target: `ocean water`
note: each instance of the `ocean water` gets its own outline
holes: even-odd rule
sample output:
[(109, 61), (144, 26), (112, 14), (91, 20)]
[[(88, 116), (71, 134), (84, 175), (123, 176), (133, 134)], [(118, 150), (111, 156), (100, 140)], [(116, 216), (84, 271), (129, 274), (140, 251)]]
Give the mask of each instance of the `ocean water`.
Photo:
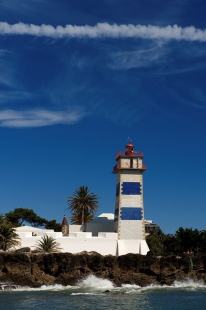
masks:
[(206, 286), (201, 282), (194, 282), (189, 279), (183, 282), (175, 282), (173, 286), (157, 286), (155, 285), (142, 288), (136, 285), (124, 285), (121, 287), (115, 287), (110, 281), (97, 278), (94, 276), (90, 276), (83, 281), (79, 282), (77, 286), (73, 287), (69, 286), (64, 287), (60, 285), (50, 286), (44, 286), (34, 289), (26, 287), (0, 291), (0, 309), (5, 310), (27, 310), (57, 309), (62, 310), (67, 309), (71, 310), (82, 309), (88, 310), (99, 309), (116, 310), (125, 309), (150, 310), (148, 309), (161, 310), (191, 310), (206, 309)]

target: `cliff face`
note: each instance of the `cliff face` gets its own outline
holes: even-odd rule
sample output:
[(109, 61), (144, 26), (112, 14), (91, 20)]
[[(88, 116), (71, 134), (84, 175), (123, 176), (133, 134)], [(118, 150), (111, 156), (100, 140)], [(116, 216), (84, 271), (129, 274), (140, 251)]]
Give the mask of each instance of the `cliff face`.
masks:
[(92, 274), (98, 277), (108, 279), (118, 286), (122, 284), (136, 284), (141, 286), (145, 286), (151, 284), (166, 284), (170, 285), (176, 280), (180, 281), (189, 278), (196, 280), (201, 279), (206, 282), (206, 256), (198, 256), (192, 257), (192, 261), (187, 255), (180, 258), (173, 257), (159, 258), (150, 254), (146, 256), (135, 254), (128, 254), (120, 257), (112, 256), (102, 256), (97, 253), (81, 253), (76, 255), (69, 253), (38, 254), (30, 253), (8, 253), (0, 252), (0, 283), (12, 283), (18, 285), (34, 287), (40, 286), (44, 284), (76, 285), (78, 281)]

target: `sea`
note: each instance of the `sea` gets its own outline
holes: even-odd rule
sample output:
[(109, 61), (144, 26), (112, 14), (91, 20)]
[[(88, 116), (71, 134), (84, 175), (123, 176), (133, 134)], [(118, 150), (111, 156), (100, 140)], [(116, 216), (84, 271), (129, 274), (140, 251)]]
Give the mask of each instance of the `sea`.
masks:
[(123, 285), (120, 287), (116, 287), (108, 280), (101, 279), (92, 275), (80, 282), (75, 286), (64, 286), (60, 285), (44, 286), (37, 288), (19, 287), (6, 284), (1, 284), (0, 297), (0, 309), (5, 310), (41, 310), (46, 309), (73, 310), (80, 309), (91, 310), (95, 309), (118, 310), (122, 309), (137, 310), (185, 310), (191, 310), (206, 309), (206, 286), (202, 281), (196, 282), (189, 279), (182, 282), (176, 282), (171, 286), (167, 286), (151, 285), (143, 288), (137, 285)]

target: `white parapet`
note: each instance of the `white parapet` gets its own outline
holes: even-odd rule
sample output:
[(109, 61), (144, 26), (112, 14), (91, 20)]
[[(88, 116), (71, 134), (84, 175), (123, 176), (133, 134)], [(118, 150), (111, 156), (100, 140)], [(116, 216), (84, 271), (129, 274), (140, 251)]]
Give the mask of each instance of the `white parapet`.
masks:
[(99, 232), (98, 235), (98, 237), (103, 238), (113, 239), (117, 240), (118, 238), (118, 234), (116, 233), (110, 232), (112, 233), (104, 232)]
[[(39, 229), (35, 229), (31, 227), (20, 227), (16, 229), (16, 231), (21, 239), (21, 247), (29, 247), (33, 250), (35, 249), (39, 240), (44, 236), (50, 236), (54, 238), (58, 242), (62, 252), (77, 253), (84, 251), (90, 252), (94, 251), (99, 253), (102, 255), (122, 255), (130, 253), (134, 253), (146, 255), (149, 249), (145, 240), (118, 240), (118, 234), (113, 232), (99, 232), (97, 237), (93, 237), (91, 232), (74, 232), (69, 235), (63, 236), (61, 232), (55, 232), (52, 230)], [(35, 235), (31, 236), (33, 232)]]
[(42, 236), (40, 237), (45, 236), (46, 236), (46, 235), (50, 237), (50, 236), (54, 238), (61, 238), (62, 236), (62, 232), (47, 232), (43, 233), (39, 233), (38, 236)]
[(130, 240), (126, 239), (128, 240), (118, 240), (118, 256), (124, 255), (129, 253), (138, 254), (146, 255), (149, 250), (149, 248), (145, 240)]
[(98, 237), (82, 238), (66, 237), (62, 237), (64, 238), (57, 238), (56, 241), (59, 242), (59, 246), (62, 248), (61, 252), (67, 252), (75, 254), (75, 253), (79, 253), (84, 251), (91, 252), (97, 252), (102, 255), (117, 255), (117, 242), (115, 239)]
[(72, 232), (74, 233), (70, 233), (69, 236), (69, 237), (78, 238), (91, 238), (92, 237), (92, 233), (90, 232)]
[(74, 232), (84, 232), (85, 230), (85, 225), (69, 225), (69, 229), (68, 227), (69, 234), (73, 233)]

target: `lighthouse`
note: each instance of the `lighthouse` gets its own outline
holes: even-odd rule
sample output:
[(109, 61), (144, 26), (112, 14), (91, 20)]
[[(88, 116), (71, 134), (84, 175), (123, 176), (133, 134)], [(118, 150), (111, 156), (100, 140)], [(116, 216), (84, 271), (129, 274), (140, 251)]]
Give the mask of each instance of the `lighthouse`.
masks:
[(130, 140), (125, 147), (125, 151), (123, 152), (119, 151), (116, 155), (116, 164), (113, 169), (113, 173), (116, 174), (116, 197), (114, 217), (114, 229), (118, 236), (118, 254), (121, 255), (131, 252), (132, 253), (146, 254), (149, 250), (145, 240), (144, 212), (143, 195), (143, 173), (146, 169), (146, 166), (143, 162), (143, 152), (136, 152), (134, 146)]

